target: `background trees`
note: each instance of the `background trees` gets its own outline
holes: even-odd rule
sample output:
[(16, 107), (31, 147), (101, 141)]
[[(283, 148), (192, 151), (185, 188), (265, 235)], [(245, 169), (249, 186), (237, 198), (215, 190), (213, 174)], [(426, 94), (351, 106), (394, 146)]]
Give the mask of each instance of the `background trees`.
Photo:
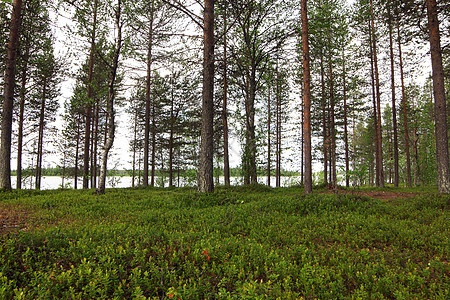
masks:
[[(108, 1), (41, 1), (27, 0), (23, 6), (16, 74), (11, 82), (15, 85), (11, 124), (12, 142), (2, 141), (2, 150), (11, 145), (17, 164), (17, 188), (21, 188), (25, 173), (33, 172), (36, 188), (41, 188), (41, 170), (45, 164), (52, 123), (60, 124), (57, 146), (64, 144), (68, 151), (59, 146), (67, 173), (75, 179), (73, 186), (79, 188), (78, 179), (83, 179), (83, 188), (97, 188), (102, 194), (107, 169), (105, 164), (117, 136), (115, 128), (128, 128), (130, 164), (125, 166), (136, 179), (132, 185), (177, 185), (183, 175), (191, 183), (196, 177), (199, 191), (213, 191), (213, 175), (225, 174), (224, 184), (231, 184), (230, 174), (238, 168), (244, 184), (266, 183), (280, 187), (282, 174), (287, 171), (296, 171), (304, 177), (297, 182), (313, 186), (312, 177), (332, 188), (342, 185), (405, 185), (438, 184), (441, 192), (446, 192), (448, 150), (445, 89), (447, 84), (449, 21), (446, 1), (413, 1), (357, 0), (351, 5), (342, 0), (320, 0), (283, 2), (278, 0), (227, 0), (203, 3), (193, 0)], [(433, 89), (422, 68), (412, 68), (421, 60), (430, 59), (422, 49), (432, 41)], [(8, 32), (12, 7), (1, 1), (1, 32)], [(310, 80), (303, 59), (303, 47), (307, 46), (302, 31), (308, 30)], [(59, 56), (61, 33), (66, 33), (64, 47), (68, 49), (63, 65)], [(0, 68), (7, 70), (6, 47), (0, 50)], [(309, 10), (308, 27), (302, 24), (301, 7)], [(56, 17), (68, 19), (65, 29), (57, 28)], [(3, 109), (2, 123), (8, 123), (8, 109)], [(241, 151), (230, 160), (229, 152), (240, 147)], [(58, 111), (58, 103), (63, 103), (64, 112)], [(8, 85), (6, 79), (2, 87), (6, 93)], [(8, 136), (8, 126), (2, 132), (2, 136)], [(439, 31), (436, 20), (443, 20)], [(310, 102), (303, 96), (310, 94)], [(60, 85), (65, 96), (61, 98)]]

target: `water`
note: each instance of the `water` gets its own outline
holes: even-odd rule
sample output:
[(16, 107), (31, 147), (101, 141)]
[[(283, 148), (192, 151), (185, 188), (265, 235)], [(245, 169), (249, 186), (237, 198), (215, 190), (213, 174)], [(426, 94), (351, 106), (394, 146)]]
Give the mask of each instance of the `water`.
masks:
[[(41, 182), (41, 190), (45, 190), (58, 189), (64, 186), (64, 188), (74, 188), (74, 178), (63, 178), (59, 176), (43, 176)], [(106, 178), (106, 188), (127, 188), (132, 186), (132, 177), (128, 176), (112, 176)], [(175, 177), (173, 182), (175, 186), (180, 187), (191, 186), (195, 186), (196, 182), (191, 178)], [(286, 187), (300, 184), (301, 179), (298, 176), (286, 177), (281, 177), (281, 186)], [(25, 179), (22, 185), (22, 189), (35, 189), (35, 179), (30, 177)], [(155, 177), (155, 186), (163, 186), (168, 187), (168, 178)], [(231, 185), (243, 185), (243, 177), (230, 177)], [(267, 184), (267, 177), (258, 177), (258, 183), (263, 184)], [(16, 188), (16, 176), (12, 176), (11, 179), (12, 187)], [(275, 177), (271, 177), (271, 186), (274, 187), (276, 182)], [(82, 179), (78, 178), (78, 188), (82, 188)], [(219, 177), (219, 184), (224, 184), (224, 177)], [(138, 181), (135, 177), (135, 185), (138, 185)], [(217, 184), (217, 178), (213, 181)]]

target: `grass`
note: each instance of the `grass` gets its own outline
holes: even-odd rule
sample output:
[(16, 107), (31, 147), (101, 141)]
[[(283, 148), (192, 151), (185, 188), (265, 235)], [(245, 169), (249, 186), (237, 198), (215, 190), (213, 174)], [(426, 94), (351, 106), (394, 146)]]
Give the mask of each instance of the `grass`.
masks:
[(219, 188), (214, 194), (199, 194), (190, 189), (125, 189), (109, 190), (104, 196), (94, 196), (91, 191), (28, 191), (0, 192), (0, 212), (19, 223), (18, 228), (0, 236), (0, 299), (47, 299), (58, 298), (91, 299), (133, 298), (138, 299), (331, 299), (448, 299), (450, 294), (449, 266), (450, 196), (426, 194), (393, 203), (355, 195), (315, 194), (305, 197), (299, 188), (273, 189), (256, 185), (252, 187)]

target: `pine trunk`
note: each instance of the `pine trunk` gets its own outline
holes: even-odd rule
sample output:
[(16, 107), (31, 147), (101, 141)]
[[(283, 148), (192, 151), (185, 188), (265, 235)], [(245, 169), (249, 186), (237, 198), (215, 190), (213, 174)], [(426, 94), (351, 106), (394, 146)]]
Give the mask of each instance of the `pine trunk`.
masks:
[(397, 115), (396, 105), (395, 82), (395, 77), (394, 60), (393, 43), (392, 24), (390, 20), (389, 25), (389, 40), (391, 71), (391, 80), (392, 100), (392, 104), (393, 126), (393, 138), (394, 146), (393, 144), (394, 162), (394, 186), (397, 187), (399, 186), (399, 159), (398, 150)]
[(304, 187), (306, 195), (312, 193), (312, 165), (311, 142), (311, 131), (310, 108), (311, 102), (310, 79), (310, 69), (309, 46), (308, 27), (307, 4), (307, 0), (301, 0), (302, 38), (303, 66), (303, 82), (304, 90), (303, 94), (304, 112), (304, 122), (305, 144), (305, 185)]
[(7, 53), (7, 57), (5, 73), (4, 90), (4, 95), (1, 126), (0, 164), (0, 189), (11, 190), (11, 167), (10, 163), (11, 159), (12, 117), (15, 80), (16, 62), (18, 51), (19, 33), (21, 21), (22, 0), (13, 0), (13, 9), (11, 19), (10, 32)]
[(407, 162), (407, 183), (410, 188), (412, 186), (411, 171), (410, 147), (410, 145), (407, 119), (406, 100), (405, 86), (404, 81), (403, 63), (402, 56), (402, 50), (401, 46), (400, 31), (399, 24), (397, 21), (398, 40), (398, 44), (400, 64), (401, 83), (402, 91), (402, 98), (403, 118), (403, 122), (405, 142), (405, 150)]
[(436, 0), (426, 0), (430, 44), (432, 65), (433, 91), (435, 102), (435, 122), (436, 142), (437, 164), (437, 177), (438, 189), (440, 193), (450, 193), (449, 153), (448, 148), (448, 134), (446, 106), (444, 78), (440, 40), (439, 25), (437, 14)]
[(377, 187), (384, 187), (384, 179), (383, 160), (382, 141), (381, 118), (381, 100), (380, 85), (378, 65), (377, 50), (377, 40), (375, 32), (373, 5), (372, 0), (370, 1), (371, 13), (371, 20), (372, 36), (373, 52), (374, 70), (375, 74), (376, 94), (377, 118), (377, 125), (376, 129), (377, 133), (376, 137), (377, 139), (377, 144), (376, 142), (378, 159), (376, 161), (376, 183)]
[(149, 154), (150, 132), (150, 126), (151, 94), (151, 83), (152, 61), (153, 35), (154, 5), (152, 0), (150, 11), (149, 34), (148, 38), (147, 61), (146, 88), (145, 107), (144, 148), (143, 176), (143, 186), (146, 187), (148, 186), (149, 169)]
[(320, 60), (320, 65), (321, 87), (322, 114), (323, 134), (323, 163), (324, 183), (327, 187), (328, 184), (328, 156), (329, 142), (328, 138), (327, 115), (327, 109), (325, 91), (325, 77), (324, 72), (323, 55), (321, 55)]
[(25, 51), (22, 73), (21, 78), (20, 101), (19, 113), (18, 136), (17, 164), (17, 170), (16, 185), (17, 189), (22, 189), (22, 165), (23, 143), (23, 137), (24, 115), (25, 102), (26, 88), (28, 67), (29, 51), (29, 47), (27, 47)]
[(93, 72), (94, 63), (95, 45), (95, 41), (97, 21), (97, 12), (98, 2), (99, 1), (95, 0), (94, 5), (94, 12), (92, 28), (91, 45), (89, 60), (88, 82), (87, 93), (87, 102), (85, 108), (85, 133), (84, 148), (84, 152), (83, 165), (84, 163), (83, 172), (83, 189), (89, 189), (89, 164), (90, 160), (89, 158), (91, 121), (92, 115), (92, 110), (91, 106), (92, 96)]
[(346, 78), (345, 57), (345, 51), (344, 49), (342, 54), (343, 58), (343, 89), (344, 111), (344, 133), (345, 155), (345, 177), (346, 187), (348, 188), (350, 184), (349, 183), (349, 150), (348, 137), (348, 133), (347, 106), (347, 97), (346, 82)]
[(268, 126), (267, 131), (268, 129), (267, 146), (267, 184), (270, 188), (271, 184), (271, 91), (270, 84), (268, 81), (268, 99), (267, 106), (268, 118), (267, 123), (268, 121)]
[(39, 119), (38, 137), (38, 141), (36, 167), (36, 179), (35, 184), (36, 184), (35, 188), (39, 191), (41, 187), (42, 169), (43, 146), (44, 125), (45, 115), (46, 83), (44, 80), (43, 89), (41, 103)]
[(227, 106), (228, 92), (228, 71), (227, 42), (227, 11), (225, 7), (224, 16), (224, 67), (223, 90), (222, 117), (223, 127), (223, 139), (224, 139), (223, 143), (224, 171), (224, 180), (225, 186), (230, 186), (230, 176), (229, 153), (229, 140), (228, 117), (228, 110)]
[(336, 140), (335, 117), (335, 107), (334, 86), (334, 82), (332, 64), (331, 58), (330, 57), (329, 65), (329, 69), (330, 91), (330, 129), (331, 145), (330, 150), (331, 158), (330, 156), (331, 162), (331, 188), (335, 189), (337, 186), (337, 176), (336, 163), (337, 159), (336, 154)]
[(203, 75), (202, 109), (201, 141), (198, 176), (198, 192), (209, 193), (214, 191), (213, 164), (213, 128), (214, 106), (213, 100), (214, 94), (214, 8), (214, 0), (204, 0), (204, 40)]

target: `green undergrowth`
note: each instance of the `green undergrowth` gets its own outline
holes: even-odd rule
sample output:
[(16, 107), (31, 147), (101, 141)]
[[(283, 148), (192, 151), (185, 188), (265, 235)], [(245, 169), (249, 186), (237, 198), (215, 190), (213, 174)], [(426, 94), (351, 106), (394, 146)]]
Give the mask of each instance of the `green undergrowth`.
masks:
[(90, 191), (18, 191), (0, 193), (0, 208), (12, 215), (16, 212), (28, 212), (21, 229), (0, 236), (0, 299), (93, 299), (303, 299), (448, 299), (450, 294), (449, 267), (450, 197), (428, 194), (391, 203), (360, 196), (315, 193), (305, 198), (301, 188), (271, 188), (255, 186), (251, 187), (219, 188), (214, 194), (199, 194), (190, 189), (126, 189), (108, 190), (104, 196), (96, 196)]

